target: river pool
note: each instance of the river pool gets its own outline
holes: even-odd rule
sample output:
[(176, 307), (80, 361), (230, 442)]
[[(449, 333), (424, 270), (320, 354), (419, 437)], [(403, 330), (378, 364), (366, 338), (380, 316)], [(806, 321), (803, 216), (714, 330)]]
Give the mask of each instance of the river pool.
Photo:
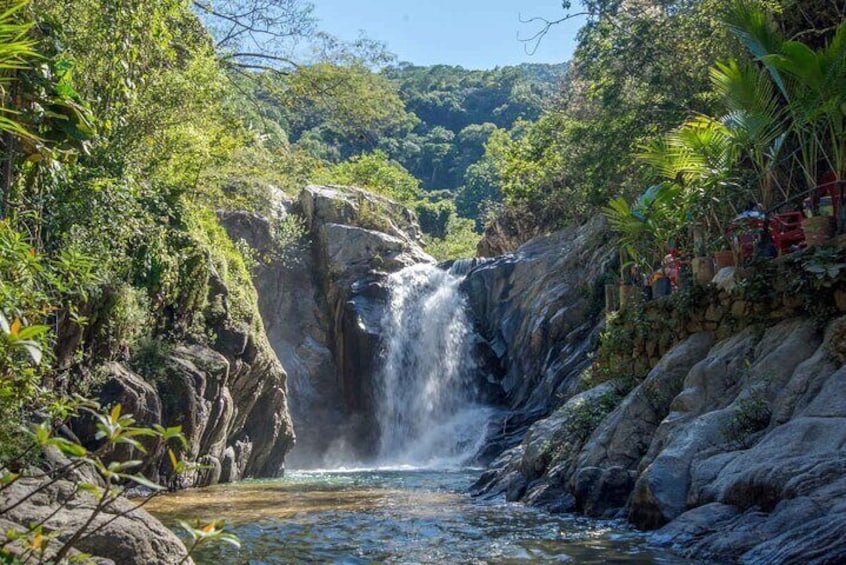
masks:
[(389, 470), (295, 471), (280, 479), (244, 482), (179, 492), (152, 500), (147, 508), (181, 535), (176, 520), (214, 517), (226, 519), (228, 529), (240, 538), (243, 548), (213, 547), (196, 553), (197, 564), (252, 564), (326, 563), (349, 564), (382, 563), (506, 564), (565, 563), (682, 563), (679, 558), (649, 545), (647, 537), (615, 521), (598, 521), (570, 515), (552, 515), (524, 505), (469, 497), (465, 492), (477, 477), (479, 471), (434, 471), (397, 469)]

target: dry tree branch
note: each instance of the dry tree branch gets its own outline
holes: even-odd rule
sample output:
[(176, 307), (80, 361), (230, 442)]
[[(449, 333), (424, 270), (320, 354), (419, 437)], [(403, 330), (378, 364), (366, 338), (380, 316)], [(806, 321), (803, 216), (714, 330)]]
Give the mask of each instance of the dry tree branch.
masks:
[(551, 20), (541, 17), (535, 17), (524, 19), (521, 14), (518, 17), (521, 24), (531, 24), (540, 23), (541, 27), (529, 37), (522, 38), (518, 32), (517, 40), (524, 44), (524, 49), (528, 55), (534, 55), (539, 47), (540, 43), (553, 27), (567, 21), (578, 17), (595, 15), (590, 11), (582, 11), (580, 12), (569, 13), (563, 17), (555, 20)]

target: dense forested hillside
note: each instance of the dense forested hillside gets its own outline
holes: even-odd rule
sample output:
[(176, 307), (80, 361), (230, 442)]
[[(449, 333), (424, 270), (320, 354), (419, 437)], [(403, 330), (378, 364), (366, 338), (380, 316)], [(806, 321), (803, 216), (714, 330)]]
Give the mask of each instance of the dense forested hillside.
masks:
[[(377, 164), (394, 169), (396, 174), (410, 173), (424, 192), (417, 195), (422, 201), (417, 204), (426, 232), (439, 237), (446, 235), (448, 219), (456, 214), (475, 221), (477, 228), (482, 226), (483, 203), (495, 204), (501, 201), (498, 183), (488, 162), (483, 162), (486, 144), (496, 132), (501, 136), (518, 122), (525, 125), (536, 120), (562, 90), (568, 66), (531, 64), (479, 72), (451, 66), (418, 67), (406, 63), (389, 66), (380, 71), (371, 70), (360, 64), (348, 65), (326, 63), (298, 70), (289, 76), (274, 78), (270, 87), (264, 88), (261, 95), (264, 117), (286, 132), (294, 149), (329, 166), (349, 160), (371, 168)], [(350, 176), (333, 169), (338, 181), (354, 181), (376, 190), (393, 190), (381, 185), (372, 173)], [(403, 199), (412, 197), (405, 187)]]
[(534, 121), (559, 91), (566, 73), (566, 65), (525, 65), (488, 71), (470, 71), (450, 66), (417, 67), (408, 64), (386, 69), (382, 74), (398, 85), (407, 110), (421, 121), (407, 138), (386, 143), (386, 150), (419, 179), (427, 190), (456, 189), (464, 184), (468, 167), (480, 160), (484, 152), (484, 145), (496, 128), (510, 129), (517, 120)]

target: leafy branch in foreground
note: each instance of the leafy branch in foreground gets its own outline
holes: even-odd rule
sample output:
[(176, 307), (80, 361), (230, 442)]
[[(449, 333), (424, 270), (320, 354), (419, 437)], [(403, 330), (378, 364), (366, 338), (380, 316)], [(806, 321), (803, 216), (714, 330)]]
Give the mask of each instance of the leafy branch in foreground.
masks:
[[(119, 403), (107, 411), (94, 402), (76, 398), (68, 415), (77, 416), (86, 411), (96, 419), (96, 438), (103, 444), (92, 450), (60, 434), (65, 422), (46, 419), (23, 428), (30, 443), (25, 452), (18, 456), (0, 462), (0, 518), (5, 517), (40, 493), (60, 489), (60, 483), (71, 483), (70, 493), (55, 497), (57, 508), (41, 519), (7, 531), (0, 540), (0, 560), (13, 563), (67, 563), (85, 561), (88, 557), (76, 550), (78, 545), (119, 519), (132, 513), (163, 491), (164, 487), (132, 470), (143, 465), (141, 460), (111, 460), (117, 445), (129, 445), (143, 455), (148, 451), (139, 438), (150, 438), (158, 442), (176, 442), (187, 448), (187, 443), (180, 427), (166, 428), (158, 425), (148, 428), (135, 426), (135, 420), (130, 414), (122, 414)], [(214, 521), (192, 533), (193, 541), (181, 563), (186, 562), (197, 547), (211, 542), (222, 541), (239, 547), (238, 538), (223, 531), (223, 522)], [(53, 527), (54, 520), (63, 509), (78, 508), (87, 498), (90, 503), (90, 514), (72, 531), (63, 531), (61, 527)], [(51, 452), (63, 454), (59, 467), (49, 470), (22, 466), (33, 449), (40, 451), (46, 458)], [(117, 501), (126, 496), (128, 489), (142, 486), (146, 491), (139, 501), (127, 509), (115, 507)], [(178, 459), (173, 449), (167, 448), (174, 473), (183, 473), (189, 470), (185, 462)], [(10, 490), (17, 482), (25, 485), (24, 489)]]
[(220, 520), (213, 520), (203, 525), (198, 519), (193, 525), (183, 521), (179, 521), (180, 526), (188, 533), (191, 539), (191, 544), (186, 546), (188, 550), (185, 557), (180, 561), (180, 565), (185, 562), (193, 555), (194, 551), (203, 545), (216, 542), (225, 542), (239, 549), (241, 546), (239, 539), (233, 534), (228, 533), (224, 531), (225, 525), (224, 521)]

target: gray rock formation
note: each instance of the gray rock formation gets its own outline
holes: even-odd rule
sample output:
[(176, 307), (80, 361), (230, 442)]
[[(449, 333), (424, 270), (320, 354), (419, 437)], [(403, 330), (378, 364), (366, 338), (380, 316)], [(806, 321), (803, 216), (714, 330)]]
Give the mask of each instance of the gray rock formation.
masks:
[(599, 402), (611, 382), (574, 396), (550, 416), (533, 424), (519, 446), (503, 454), (477, 484), (477, 493), (505, 493), (509, 499), (522, 500), (556, 511), (578, 511), (595, 516), (624, 516), (643, 529), (661, 528), (654, 536), (657, 542), (672, 544), (686, 557), (754, 563), (840, 563), (846, 560), (846, 446), (846, 373), (838, 356), (846, 319), (834, 320), (823, 337), (812, 321), (797, 319), (782, 322), (761, 333), (749, 329), (718, 343), (709, 333), (695, 334), (669, 351), (643, 381), (597, 423), (584, 442), (572, 421), (579, 405)]
[(582, 447), (592, 421), (598, 416), (593, 407), (600, 406), (605, 398), (618, 396), (616, 384), (608, 382), (573, 396), (552, 414), (533, 423), (525, 434), (521, 444), (504, 452), (474, 486), (475, 494), (495, 495), (505, 491), (507, 500), (521, 500), (559, 512), (575, 510), (576, 499), (571, 495), (567, 481), (572, 472), (572, 461)]
[[(141, 470), (148, 478), (175, 486), (202, 486), (249, 477), (279, 476), (284, 469), (284, 456), (293, 443), (292, 425), (287, 410), (284, 371), (266, 345), (263, 351), (252, 344), (252, 337), (247, 337), (242, 354), (236, 357), (234, 365), (221, 353), (205, 346), (179, 346), (162, 359), (158, 378), (150, 384), (129, 369), (117, 363), (110, 363), (100, 369), (106, 379), (97, 395), (105, 406), (121, 403), (124, 413), (133, 414), (139, 425), (181, 426), (190, 447), (181, 456), (190, 462), (199, 462), (210, 468), (188, 476), (174, 477), (163, 445), (147, 441), (147, 454), (134, 454), (132, 448), (123, 446), (110, 457), (116, 460), (139, 458), (146, 462)], [(75, 426), (81, 438), (93, 438), (93, 422), (85, 421)]]
[[(299, 440), (288, 462), (294, 466), (319, 467), (366, 457), (373, 445), (372, 386), (369, 380), (381, 338), (379, 328), (387, 295), (383, 280), (392, 272), (417, 263), (435, 261), (423, 251), (421, 233), (414, 213), (399, 204), (356, 188), (313, 186), (305, 187), (296, 202), (280, 202), (278, 217), (267, 218), (243, 212), (223, 214), (222, 223), (234, 240), (243, 240), (264, 258), (254, 274), (260, 308), (271, 345), (288, 368), (292, 412)], [(273, 237), (274, 224), (288, 213), (302, 219), (307, 232), (304, 241), (288, 252), (279, 249)]]
[(491, 453), (497, 453), (519, 442), (528, 425), (551, 412), (578, 391), (580, 374), (589, 365), (588, 353), (594, 348), (601, 323), (599, 309), (591, 300), (593, 281), (605, 271), (612, 255), (610, 248), (605, 245), (605, 222), (601, 216), (584, 226), (536, 239), (524, 245), (515, 253), (486, 262), (472, 270), (463, 284), (479, 331), (498, 359), (502, 370), (497, 383), (502, 389), (511, 413), (499, 427), (500, 436), (491, 440)]
[(288, 242), (288, 249), (281, 249), (276, 235), (280, 222), (299, 217), (296, 202), (279, 199), (276, 215), (267, 217), (247, 212), (229, 212), (221, 214), (221, 223), (234, 241), (243, 241), (257, 253), (260, 260), (252, 275), (258, 296), (258, 305), (270, 343), (279, 359), (283, 359), (288, 375), (289, 406), (297, 434), (297, 443), (286, 460), (290, 466), (298, 467), (319, 465), (333, 438), (338, 437), (345, 420), (336, 378), (336, 368), (329, 340), (330, 318), (324, 297), (319, 289), (317, 269), (308, 236)]
[[(281, 475), (284, 470), (284, 460), (294, 441), (293, 428), (287, 406), (286, 374), (269, 344), (253, 297), (232, 298), (232, 293), (209, 262), (204, 272), (208, 273), (208, 284), (198, 286), (208, 290), (204, 323), (213, 333), (203, 345), (165, 345), (138, 369), (143, 376), (118, 363), (109, 363), (98, 369), (100, 386), (93, 391), (106, 406), (119, 403), (143, 425), (181, 426), (189, 444), (188, 450), (181, 455), (188, 461), (202, 463), (207, 469), (189, 476), (173, 477), (170, 461), (162, 445), (149, 445), (143, 471), (149, 478), (177, 486), (202, 486), (249, 477), (272, 477)], [(81, 437), (93, 446), (93, 423), (84, 419), (75, 425)], [(115, 456), (131, 455), (128, 448)], [(233, 309), (248, 309), (235, 316)]]
[[(171, 531), (134, 503), (126, 499), (119, 499), (106, 507), (83, 531), (81, 536), (72, 546), (75, 554), (86, 553), (92, 555), (96, 564), (114, 563), (120, 565), (173, 565), (181, 563), (187, 552), (183, 544)], [(25, 531), (31, 523), (43, 522), (45, 533), (54, 533), (58, 539), (48, 542), (45, 563), (80, 528), (92, 517), (96, 502), (91, 494), (75, 490), (73, 482), (60, 480), (36, 492), (40, 482), (33, 479), (22, 479), (0, 492), (0, 506), (7, 508), (29, 496), (24, 503), (4, 513), (0, 525), (4, 534), (10, 530)], [(16, 542), (5, 549), (18, 554), (22, 547)], [(189, 557), (184, 563), (194, 563)]]
[(476, 495), (503, 495), (556, 511), (576, 511), (600, 517), (625, 517), (642, 529), (656, 529), (655, 541), (674, 545), (683, 555), (696, 559), (748, 563), (846, 563), (846, 371), (843, 354), (846, 317), (831, 321), (823, 336), (815, 320), (792, 318), (728, 333), (692, 333), (667, 351), (642, 382), (626, 393), (625, 383), (608, 382), (584, 391), (578, 375), (588, 363), (598, 325), (589, 315), (583, 289), (603, 263), (602, 247), (593, 243), (602, 229), (591, 224), (580, 229), (534, 240), (513, 253), (478, 266), (465, 283), (481, 333), (486, 337), (504, 369), (500, 382), (517, 423), (495, 440), (501, 447), (520, 442), (499, 455), (473, 488)]
[[(703, 332), (695, 335), (671, 350), (648, 375), (643, 383), (639, 384), (604, 421), (583, 447), (575, 463), (578, 471), (573, 474), (573, 488), (580, 510), (588, 515), (601, 516), (624, 507), (632, 489), (638, 467), (650, 446), (650, 439), (662, 421), (668, 414), (670, 400), (681, 392), (683, 380), (692, 366), (704, 356), (713, 344), (714, 340), (710, 334)], [(618, 488), (620, 473), (625, 473), (627, 477), (626, 488)]]
[[(816, 334), (812, 321), (787, 321), (768, 330), (762, 338), (746, 335), (750, 366), (734, 378), (721, 377), (714, 370), (733, 361), (731, 349), (717, 345), (687, 376), (684, 390), (673, 403), (671, 415), (660, 425), (631, 502), (631, 517), (649, 527), (670, 521), (657, 535), (658, 539), (677, 544), (686, 554), (701, 558), (728, 558), (750, 563), (769, 562), (841, 563), (846, 559), (846, 544), (842, 535), (846, 528), (846, 401), (843, 391), (846, 373), (831, 353), (839, 344), (843, 319), (833, 322), (823, 339)], [(673, 468), (673, 482), (661, 484), (657, 477)], [(704, 378), (715, 379), (722, 386), (704, 388)], [(699, 391), (701, 398), (690, 400)]]

